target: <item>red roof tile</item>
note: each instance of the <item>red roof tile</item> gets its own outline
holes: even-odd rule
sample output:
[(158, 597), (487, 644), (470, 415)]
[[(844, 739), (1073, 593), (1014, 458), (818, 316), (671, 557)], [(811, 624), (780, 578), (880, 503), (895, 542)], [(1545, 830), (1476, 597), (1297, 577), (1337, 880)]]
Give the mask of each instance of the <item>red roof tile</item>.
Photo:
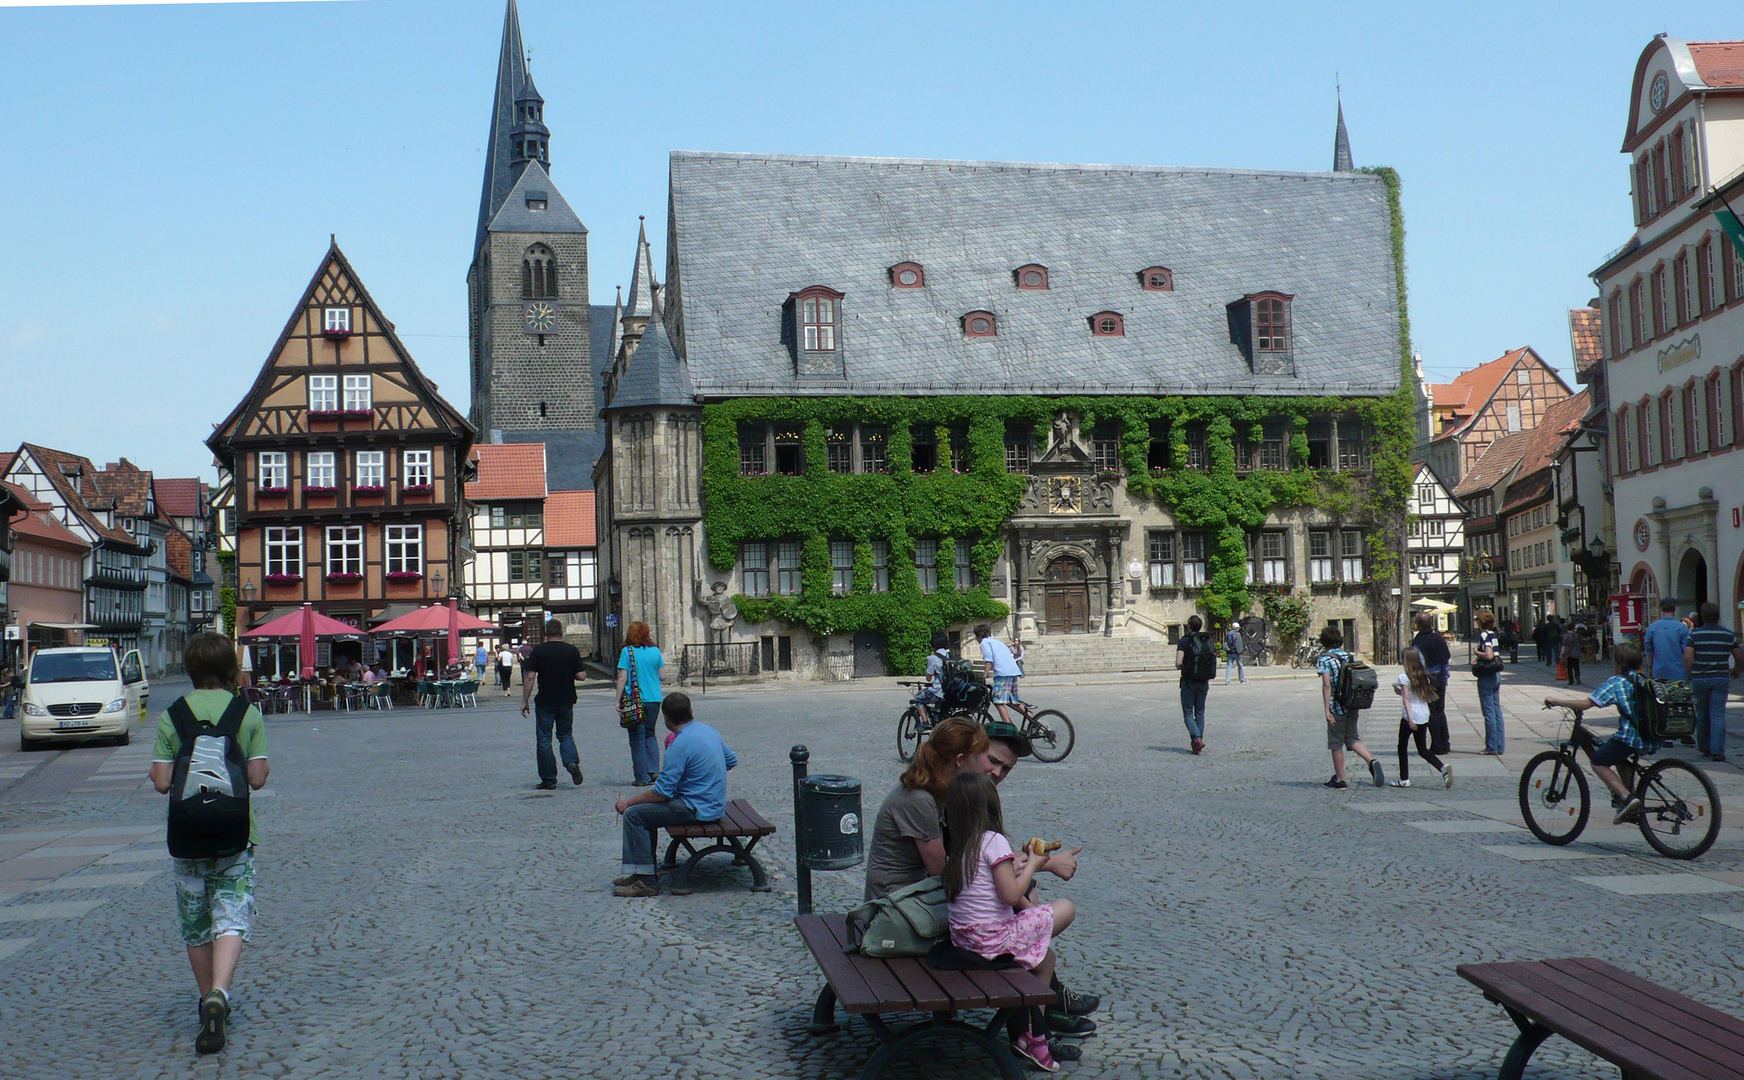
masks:
[(170, 517), (201, 517), (200, 493), (204, 486), (198, 478), (154, 478), (153, 487), (159, 510)]
[(1744, 87), (1744, 41), (1719, 41), (1715, 42), (1686, 42), (1700, 78), (1710, 87), (1720, 88), (1733, 87)]
[[(96, 534), (126, 545), (136, 545), (135, 538), (120, 529), (104, 525), (92, 508), (112, 505), (113, 501), (105, 492), (102, 482), (103, 474), (88, 458), (25, 442), (21, 449), (28, 452), (38, 463), (67, 506)], [(75, 471), (81, 474), (82, 491), (75, 491), (69, 478), (69, 471)]]
[(192, 544), (188, 537), (178, 529), (171, 527), (166, 538), (165, 551), (167, 566), (172, 574), (185, 579), (192, 579)]
[(146, 515), (147, 496), (152, 486), (152, 473), (142, 470), (123, 457), (119, 462), (110, 464), (101, 472), (99, 480), (104, 495), (112, 497), (116, 500), (116, 509), (119, 514), (134, 517), (142, 517)]
[(475, 502), (514, 499), (542, 499), (546, 497), (545, 448), (543, 443), (495, 444), (475, 444), (469, 457), (477, 463), (477, 480), (464, 485), (466, 498)]
[(16, 535), (86, 549), (90, 546), (81, 538), (53, 517), (51, 507), (37, 499), (26, 489), (11, 483), (0, 483), (25, 506), (27, 513), (12, 519), (11, 528)]
[(591, 490), (552, 491), (546, 498), (544, 510), (544, 537), (546, 548), (590, 548), (597, 547), (595, 505), (595, 492)]
[(1584, 372), (1600, 361), (1603, 356), (1600, 310), (1590, 308), (1570, 309), (1569, 322), (1572, 351), (1577, 371)]
[(1473, 466), (1466, 474), (1454, 492), (1455, 496), (1461, 498), (1491, 489), (1512, 468), (1519, 463), (1527, 448), (1534, 432), (1517, 432), (1502, 437), (1489, 445)]

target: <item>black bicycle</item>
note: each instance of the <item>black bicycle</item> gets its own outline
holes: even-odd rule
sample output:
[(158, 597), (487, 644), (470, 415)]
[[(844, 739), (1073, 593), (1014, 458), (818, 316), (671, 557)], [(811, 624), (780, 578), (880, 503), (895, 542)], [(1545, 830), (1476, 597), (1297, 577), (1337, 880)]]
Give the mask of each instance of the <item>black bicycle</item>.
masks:
[[(898, 722), (897, 742), (899, 757), (905, 763), (911, 761), (920, 744), (930, 733), (932, 725), (939, 718), (937, 713), (941, 706), (935, 706), (930, 716), (923, 721), (920, 707), (911, 703), (901, 715)], [(899, 681), (899, 686), (917, 688), (931, 685), (927, 680), (914, 681)]]
[[(1005, 704), (1005, 708), (1017, 714), (1021, 719), (1015, 726), (1023, 737), (1030, 741), (1033, 755), (1038, 761), (1052, 763), (1061, 761), (1070, 753), (1075, 743), (1075, 731), (1071, 721), (1061, 710), (1049, 709), (1036, 710), (1030, 703), (1014, 700)], [(976, 710), (955, 712), (950, 715), (963, 717), (984, 725), (997, 717), (997, 707), (987, 695)]]
[[(1668, 858), (1691, 860), (1705, 853), (1715, 841), (1720, 827), (1721, 808), (1716, 788), (1703, 772), (1681, 759), (1669, 758), (1646, 766), (1636, 752), (1618, 770), (1627, 785), (1634, 776), (1633, 795), (1642, 805), (1632, 818), (1651, 847)], [(1582, 710), (1570, 709), (1574, 719), (1568, 739), (1531, 759), (1521, 776), (1518, 798), (1527, 827), (1540, 841), (1559, 846), (1575, 841), (1588, 822), (1591, 806), (1589, 786), (1578, 760), (1577, 747), (1590, 753), (1597, 740), (1582, 724)]]

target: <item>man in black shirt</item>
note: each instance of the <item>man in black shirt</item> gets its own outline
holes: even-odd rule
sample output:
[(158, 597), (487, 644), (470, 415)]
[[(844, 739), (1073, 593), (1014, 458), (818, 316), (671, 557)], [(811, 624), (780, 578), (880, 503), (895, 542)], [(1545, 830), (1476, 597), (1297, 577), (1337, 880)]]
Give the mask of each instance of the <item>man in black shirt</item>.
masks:
[(1417, 632), (1410, 645), (1419, 651), (1436, 694), (1435, 700), (1430, 703), (1428, 724), (1431, 754), (1442, 755), (1450, 752), (1450, 736), (1446, 712), (1446, 694), (1450, 671), (1451, 654), (1445, 639), (1437, 628), (1435, 614), (1421, 611), (1416, 617), (1415, 624)]
[(536, 756), (540, 781), (538, 789), (555, 789), (557, 761), (551, 749), (551, 740), (554, 730), (563, 764), (577, 786), (584, 780), (573, 735), (573, 708), (576, 701), (575, 684), (585, 679), (580, 653), (576, 648), (562, 640), (563, 624), (553, 618), (545, 624), (546, 640), (530, 650), (524, 661), (522, 716), (528, 716), (530, 700), (536, 715)]

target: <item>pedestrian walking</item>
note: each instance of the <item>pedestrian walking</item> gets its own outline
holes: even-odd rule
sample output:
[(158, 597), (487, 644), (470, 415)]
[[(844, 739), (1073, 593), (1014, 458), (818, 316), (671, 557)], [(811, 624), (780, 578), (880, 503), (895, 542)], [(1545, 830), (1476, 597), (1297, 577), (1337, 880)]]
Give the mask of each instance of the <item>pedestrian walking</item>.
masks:
[(1685, 650), (1685, 662), (1691, 678), (1697, 721), (1695, 737), (1698, 751), (1710, 760), (1726, 761), (1726, 711), (1730, 680), (1737, 678), (1744, 667), (1744, 652), (1735, 633), (1721, 623), (1719, 605), (1707, 601), (1700, 607), (1701, 625), (1690, 634)]
[(0, 699), (4, 699), (4, 710), (0, 714), (0, 718), (7, 719), (15, 718), (16, 703), (25, 684), (22, 668), (5, 667), (0, 669)]
[(1185, 725), (1189, 734), (1191, 751), (1195, 756), (1207, 749), (1204, 738), (1205, 712), (1209, 683), (1215, 677), (1216, 657), (1211, 635), (1203, 632), (1203, 620), (1196, 614), (1188, 619), (1188, 632), (1178, 643), (1175, 666), (1180, 672), (1180, 697)]
[(1434, 687), (1419, 650), (1408, 646), (1401, 654), (1402, 673), (1397, 677), (1394, 689), (1401, 698), (1401, 718), (1398, 743), (1399, 777), (1391, 782), (1394, 787), (1407, 788), (1411, 786), (1409, 775), (1409, 746), (1414, 739), (1418, 755), (1429, 765), (1440, 773), (1444, 787), (1452, 787), (1453, 772), (1427, 744), (1432, 702), (1440, 696)]
[(474, 658), (475, 676), (480, 682), (484, 679), (486, 670), (490, 663), (491, 655), (489, 648), (481, 642), (478, 647)]
[(1520, 630), (1518, 622), (1512, 619), (1506, 619), (1501, 622), (1499, 628), (1501, 646), (1509, 652), (1508, 663), (1517, 665), (1519, 661)]
[(1239, 683), (1245, 684), (1244, 642), (1238, 621), (1232, 620), (1224, 636), (1226, 685), (1229, 685), (1231, 673), (1239, 673)]
[(1537, 659), (1540, 663), (1548, 666), (1549, 649), (1548, 638), (1550, 631), (1548, 622), (1542, 616), (1533, 628), (1532, 637), (1535, 647)]
[(496, 656), (496, 672), (498, 683), (505, 697), (510, 694), (513, 670), (516, 659), (515, 653), (506, 642), (500, 648)]
[(1477, 616), (1479, 635), (1471, 670), (1476, 679), (1479, 698), (1485, 726), (1485, 753), (1499, 756), (1505, 749), (1505, 736), (1503, 718), (1499, 700), (1499, 676), (1503, 666), (1499, 653), (1500, 643), (1495, 628), (1494, 612), (1482, 611)]
[(1574, 686), (1584, 685), (1581, 680), (1581, 663), (1584, 644), (1584, 640), (1579, 624), (1571, 624), (1567, 632), (1563, 635), (1560, 646), (1561, 664), (1567, 676), (1567, 685)]
[(656, 742), (655, 726), (659, 719), (662, 699), (661, 678), (664, 661), (646, 622), (635, 621), (629, 625), (617, 667), (617, 699), (621, 723), (627, 733), (630, 750), (634, 786), (650, 787), (661, 770), (660, 762), (661, 754)]
[(1348, 787), (1345, 771), (1345, 751), (1353, 752), (1368, 765), (1374, 785), (1380, 788), (1385, 782), (1382, 766), (1359, 738), (1360, 708), (1339, 699), (1338, 682), (1342, 670), (1353, 663), (1355, 658), (1343, 648), (1342, 632), (1330, 623), (1320, 633), (1319, 640), (1324, 650), (1316, 665), (1321, 677), (1324, 712), (1327, 725), (1327, 740), (1334, 770), (1332, 778), (1323, 786), (1340, 790)]
[(1565, 627), (1559, 615), (1552, 614), (1547, 620), (1547, 640), (1550, 653), (1547, 666), (1554, 669), (1560, 666), (1563, 652), (1563, 642)]
[(585, 679), (581, 655), (574, 646), (562, 640), (563, 624), (556, 618), (545, 623), (545, 641), (530, 650), (525, 663), (525, 671), (530, 678), (524, 678), (521, 713), (525, 718), (533, 705), (536, 727), (536, 763), (540, 779), (537, 788), (547, 790), (555, 789), (557, 762), (552, 753), (551, 742), (554, 733), (563, 765), (577, 786), (584, 781), (573, 733), (573, 711), (576, 700), (575, 684)]
[(254, 853), (261, 840), (248, 791), (262, 789), (269, 775), (266, 729), (260, 712), (234, 692), (241, 675), (235, 645), (224, 635), (203, 632), (192, 637), (184, 648), (183, 667), (194, 687), (159, 716), (149, 776), (158, 793), (170, 795), (167, 838), (174, 874), (179, 931), (199, 990), (197, 1053), (215, 1053), (226, 1045), (232, 983), (244, 943), (250, 940), (254, 900)]
[(1435, 694), (1428, 698), (1428, 740), (1431, 751), (1438, 755), (1450, 753), (1450, 735), (1446, 713), (1446, 691), (1450, 673), (1451, 651), (1439, 629), (1432, 613), (1422, 612), (1415, 617), (1416, 634), (1409, 645), (1419, 652)]
[(1683, 657), (1690, 635), (1690, 628), (1676, 616), (1676, 599), (1667, 597), (1660, 602), (1661, 617), (1644, 630), (1642, 638), (1643, 667), (1653, 679), (1686, 680), (1690, 677)]
[(1010, 648), (993, 635), (989, 624), (981, 624), (975, 627), (975, 635), (992, 684), (992, 701), (1002, 721), (1011, 723), (1007, 707), (1019, 700), (1017, 696), (1016, 684), (1022, 673), (1016, 657)]

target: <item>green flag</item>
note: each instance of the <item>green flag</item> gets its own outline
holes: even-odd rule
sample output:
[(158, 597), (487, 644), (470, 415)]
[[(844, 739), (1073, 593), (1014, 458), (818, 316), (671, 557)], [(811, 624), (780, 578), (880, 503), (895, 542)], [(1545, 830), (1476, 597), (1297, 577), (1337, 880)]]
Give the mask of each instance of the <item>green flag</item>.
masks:
[(1716, 210), (1716, 216), (1722, 228), (1730, 239), (1735, 251), (1739, 258), (1744, 259), (1744, 226), (1736, 214), (1729, 208)]

